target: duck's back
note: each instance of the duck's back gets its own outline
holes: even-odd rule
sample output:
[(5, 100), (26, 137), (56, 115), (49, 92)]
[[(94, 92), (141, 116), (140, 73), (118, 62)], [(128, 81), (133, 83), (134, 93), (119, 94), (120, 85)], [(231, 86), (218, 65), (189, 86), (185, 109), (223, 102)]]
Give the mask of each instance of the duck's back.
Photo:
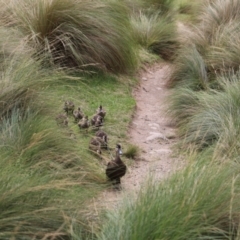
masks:
[(118, 164), (114, 161), (112, 161), (108, 163), (106, 171), (106, 174), (109, 179), (112, 180), (119, 178), (125, 175), (126, 173), (127, 168), (125, 164), (123, 162), (120, 164)]

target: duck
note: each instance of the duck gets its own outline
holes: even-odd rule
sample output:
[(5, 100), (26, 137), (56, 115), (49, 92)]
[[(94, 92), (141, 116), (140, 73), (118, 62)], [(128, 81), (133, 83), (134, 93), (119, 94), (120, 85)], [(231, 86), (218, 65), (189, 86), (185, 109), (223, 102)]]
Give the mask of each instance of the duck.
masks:
[(67, 114), (67, 116), (70, 112), (72, 115), (75, 107), (73, 102), (71, 101), (65, 101), (63, 109)]
[(103, 119), (100, 115), (96, 114), (91, 118), (91, 124), (93, 127), (94, 128), (99, 129), (103, 124)]
[(104, 119), (106, 114), (106, 112), (103, 108), (101, 104), (97, 110), (96, 109), (96, 114), (99, 115)]
[(88, 129), (90, 127), (90, 123), (88, 119), (88, 116), (84, 116), (78, 123), (79, 128), (82, 129)]
[(101, 142), (98, 140), (101, 138), (96, 137), (92, 137), (90, 141), (89, 146), (90, 151), (96, 152), (99, 156), (100, 155), (102, 154), (101, 147)]
[(73, 114), (75, 121), (76, 122), (82, 119), (84, 116), (83, 112), (82, 112), (80, 107), (78, 107), (78, 109), (73, 112)]
[(121, 146), (122, 145), (118, 144), (116, 146), (116, 154), (115, 159), (109, 162), (108, 162), (106, 170), (106, 175), (108, 179), (109, 180), (113, 183), (112, 184), (118, 187), (120, 186), (121, 182), (121, 177), (122, 177), (126, 174), (127, 168), (123, 161), (122, 161), (120, 156), (122, 153)]
[(102, 143), (102, 148), (104, 148), (108, 149), (108, 137), (106, 133), (102, 130), (98, 130), (95, 134), (95, 136), (101, 139)]
[(67, 127), (68, 125), (68, 118), (66, 114), (59, 114), (55, 119), (57, 123), (58, 126)]

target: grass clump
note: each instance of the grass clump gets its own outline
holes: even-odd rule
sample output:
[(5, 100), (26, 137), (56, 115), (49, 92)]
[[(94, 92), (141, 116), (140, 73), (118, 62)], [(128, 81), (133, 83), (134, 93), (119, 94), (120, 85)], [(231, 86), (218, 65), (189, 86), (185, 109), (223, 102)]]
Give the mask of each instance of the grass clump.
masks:
[(174, 92), (170, 97), (171, 106), (170, 107), (169, 112), (179, 129), (179, 133), (183, 140), (183, 144), (186, 146), (193, 145), (200, 150), (206, 147), (213, 145), (215, 146), (215, 155), (226, 159), (229, 157), (235, 158), (239, 153), (237, 145), (239, 133), (239, 122), (238, 118), (239, 112), (239, 102), (240, 100), (238, 95), (240, 83), (239, 71), (234, 74), (231, 70), (228, 74), (218, 75), (217, 80), (219, 84), (220, 88), (217, 90), (210, 89), (206, 91), (195, 91), (186, 87), (181, 87), (175, 88)]
[(146, 0), (142, 0), (142, 6), (146, 8), (149, 8), (156, 9), (160, 10), (164, 12), (168, 12), (172, 10), (173, 6), (173, 0), (148, 0), (150, 1)]
[(124, 153), (124, 157), (125, 156), (128, 158), (135, 159), (139, 154), (139, 150), (138, 146), (130, 144), (130, 145), (127, 146), (126, 151), (125, 149), (123, 155)]
[(195, 46), (194, 46), (190, 48), (185, 48), (179, 53), (178, 57), (175, 62), (175, 68), (170, 80), (168, 82), (168, 86), (171, 87), (177, 86), (186, 87), (190, 88), (196, 91), (199, 90), (203, 89), (205, 90), (209, 88), (209, 79), (207, 66), (202, 56), (199, 52)]
[[(200, 7), (199, 21), (192, 29), (193, 32), (190, 36), (190, 41), (187, 41), (187, 46), (183, 46), (175, 62), (177, 66), (176, 70), (170, 82), (178, 82), (179, 78), (188, 83), (195, 82), (195, 79), (188, 79), (188, 76), (185, 81), (185, 76), (192, 72), (193, 76), (196, 80), (200, 78), (194, 76), (198, 74), (198, 69), (202, 72), (205, 68), (204, 78), (210, 81), (216, 81), (216, 73), (228, 73), (229, 69), (233, 69), (238, 72), (239, 62), (239, 49), (238, 45), (239, 33), (239, 1), (220, 1), (206, 2), (204, 7)], [(186, 58), (195, 63), (192, 66), (183, 64), (181, 63), (186, 62)], [(196, 64), (196, 60), (200, 63), (199, 58), (201, 58), (202, 65)], [(214, 84), (214, 89), (219, 84)], [(196, 66), (194, 72), (193, 70), (193, 66)]]
[(79, 156), (75, 150), (76, 144), (59, 132), (53, 121), (53, 123), (47, 118), (42, 118), (40, 114), (30, 112), (20, 119), (18, 111), (12, 111), (11, 116), (3, 119), (0, 127), (1, 137), (0, 153), (2, 166), (1, 171), (1, 179), (2, 183), (1, 187), (0, 210), (1, 208), (0, 220), (1, 224), (0, 235), (2, 239), (16, 238), (21, 239), (46, 238), (53, 235), (55, 239), (68, 238), (70, 235), (68, 231), (71, 227), (72, 221), (76, 221), (79, 228), (86, 232), (91, 230), (80, 222), (85, 221), (83, 206), (88, 198), (93, 195), (93, 189), (97, 192), (102, 188), (95, 183), (97, 177), (101, 180), (101, 175), (96, 168), (88, 164), (86, 160)]
[(218, 27), (221, 26), (227, 25), (230, 23), (234, 23), (235, 21), (239, 21), (240, 17), (239, 18), (240, 5), (239, 1), (235, 0), (218, 0), (214, 1), (206, 1), (205, 7), (203, 8), (201, 13), (199, 17), (201, 24), (201, 28), (204, 33), (209, 36), (209, 40), (210, 39), (215, 35), (218, 30)]
[(191, 164), (184, 170), (174, 175), (162, 183), (150, 182), (142, 189), (136, 200), (126, 200), (120, 208), (109, 213), (100, 233), (98, 239), (176, 239), (234, 239), (239, 237), (239, 205), (238, 201), (239, 195), (239, 189), (238, 191), (239, 181), (238, 172), (228, 165), (217, 166), (213, 164), (204, 165), (200, 161)]
[(0, 171), (2, 184), (0, 190), (1, 194), (0, 201), (0, 220), (1, 224), (0, 238), (5, 239), (15, 238), (22, 239), (47, 238), (51, 236), (57, 239), (70, 238), (70, 229), (73, 221), (85, 233), (91, 230), (81, 223), (85, 220), (83, 208), (84, 202), (98, 192), (105, 180), (98, 165), (81, 156), (77, 142), (69, 137), (69, 129), (62, 129), (58, 127), (54, 119), (49, 114), (48, 105), (43, 103), (42, 92), (45, 88), (58, 79), (61, 75), (41, 68), (38, 63), (30, 59), (23, 59), (19, 62), (13, 59), (1, 75), (1, 84), (0, 97), (1, 101), (0, 110), (1, 117), (0, 126), (0, 156), (2, 167)]
[(56, 0), (52, 1), (33, 1), (26, 0), (22, 1), (12, 1), (10, 9), (14, 25), (19, 28), (30, 46), (34, 48), (37, 54), (45, 53), (52, 63), (62, 66), (78, 68), (87, 67), (91, 66), (95, 69), (117, 73), (125, 73), (130, 72), (136, 67), (136, 59), (129, 21), (126, 8), (123, 4), (117, 1), (82, 1), (66, 0), (60, 1)]
[[(224, 144), (238, 153), (237, 146), (230, 141), (229, 134), (233, 134), (231, 138), (235, 139), (234, 135), (238, 135), (238, 123), (236, 111), (238, 100), (233, 88), (238, 89), (239, 73), (239, 49), (238, 45), (239, 33), (239, 1), (224, 1), (208, 1), (200, 10), (199, 21), (193, 29), (194, 32), (185, 46), (184, 44), (175, 61), (175, 66), (171, 79), (168, 83), (170, 87), (175, 87), (173, 94), (170, 98), (170, 113), (179, 128), (179, 133), (187, 147), (193, 144), (199, 149), (215, 145), (216, 149), (215, 153), (222, 152), (221, 148), (225, 149)], [(231, 149), (231, 155), (234, 155)]]
[(135, 1), (128, 0), (124, 0), (125, 3), (132, 12), (137, 11), (141, 9), (144, 10), (150, 10), (154, 12), (155, 11), (160, 11), (165, 13), (171, 11), (172, 11), (174, 5), (173, 0), (133, 0)]
[(146, 49), (151, 52), (159, 55), (165, 60), (170, 60), (174, 58), (174, 54), (176, 50), (177, 46), (176, 26), (174, 22), (165, 14), (165, 15), (160, 12), (147, 13), (146, 11), (140, 11), (137, 13), (133, 14), (131, 18), (131, 22), (133, 27), (133, 34), (138, 44)]

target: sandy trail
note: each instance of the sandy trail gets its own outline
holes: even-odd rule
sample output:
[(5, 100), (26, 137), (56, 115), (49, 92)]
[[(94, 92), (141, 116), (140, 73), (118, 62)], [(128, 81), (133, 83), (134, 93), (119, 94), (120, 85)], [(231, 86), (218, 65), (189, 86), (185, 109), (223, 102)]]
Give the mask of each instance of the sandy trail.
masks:
[(176, 141), (175, 130), (171, 124), (166, 114), (167, 108), (167, 97), (170, 91), (166, 86), (166, 82), (170, 76), (171, 65), (164, 63), (157, 63), (152, 66), (147, 68), (139, 74), (139, 84), (137, 88), (135, 88), (133, 94), (136, 100), (136, 110), (130, 127), (129, 128), (129, 135), (130, 141), (141, 149), (139, 160), (135, 161), (128, 169), (127, 173), (122, 179), (122, 191), (118, 191), (111, 189), (105, 190), (96, 200), (95, 198), (91, 204), (91, 209), (97, 209), (93, 216), (91, 212), (91, 218), (97, 219), (99, 215), (99, 210), (103, 209), (112, 209), (116, 208), (123, 198), (131, 194), (131, 198), (138, 194), (141, 187), (150, 175), (160, 181), (168, 176), (178, 169), (182, 167), (183, 162), (180, 158), (173, 155), (172, 148), (175, 141)]

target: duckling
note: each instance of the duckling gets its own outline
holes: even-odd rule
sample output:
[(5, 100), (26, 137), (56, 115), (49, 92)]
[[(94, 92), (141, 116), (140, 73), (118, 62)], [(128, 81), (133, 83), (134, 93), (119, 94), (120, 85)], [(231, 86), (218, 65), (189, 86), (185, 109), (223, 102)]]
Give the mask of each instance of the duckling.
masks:
[(71, 101), (65, 101), (63, 109), (67, 114), (67, 116), (70, 112), (72, 115), (75, 107), (73, 102)]
[(96, 114), (91, 118), (91, 125), (95, 128), (99, 129), (99, 127), (103, 125), (103, 119), (100, 115)]
[(68, 125), (68, 116), (67, 118), (66, 114), (59, 114), (55, 119), (57, 123), (58, 126), (67, 127)]
[(118, 187), (121, 183), (121, 182), (120, 178), (124, 176), (126, 174), (127, 168), (126, 166), (121, 159), (120, 156), (122, 153), (121, 149), (121, 145), (119, 144), (117, 144), (116, 147), (116, 155), (115, 159), (109, 162), (108, 161), (106, 172), (106, 174), (109, 180), (112, 181), (113, 185), (118, 185)]
[(83, 128), (88, 129), (90, 127), (90, 123), (88, 119), (88, 116), (84, 116), (86, 117), (82, 117), (84, 118), (78, 122), (78, 125), (80, 129), (85, 129)]
[(73, 112), (73, 114), (75, 121), (76, 122), (82, 119), (84, 116), (83, 112), (82, 112), (80, 107), (78, 107), (78, 109)]
[(101, 104), (98, 109), (96, 111), (97, 115), (100, 115), (104, 120), (106, 113), (106, 112), (103, 108)]
[(100, 130), (96, 132), (95, 135), (97, 137), (101, 139), (102, 141), (102, 148), (104, 148), (108, 149), (108, 137), (106, 133), (104, 131)]
[(101, 143), (98, 138), (99, 137), (93, 137), (90, 141), (89, 145), (89, 149), (94, 152), (96, 152), (99, 156), (102, 152), (101, 151)]

